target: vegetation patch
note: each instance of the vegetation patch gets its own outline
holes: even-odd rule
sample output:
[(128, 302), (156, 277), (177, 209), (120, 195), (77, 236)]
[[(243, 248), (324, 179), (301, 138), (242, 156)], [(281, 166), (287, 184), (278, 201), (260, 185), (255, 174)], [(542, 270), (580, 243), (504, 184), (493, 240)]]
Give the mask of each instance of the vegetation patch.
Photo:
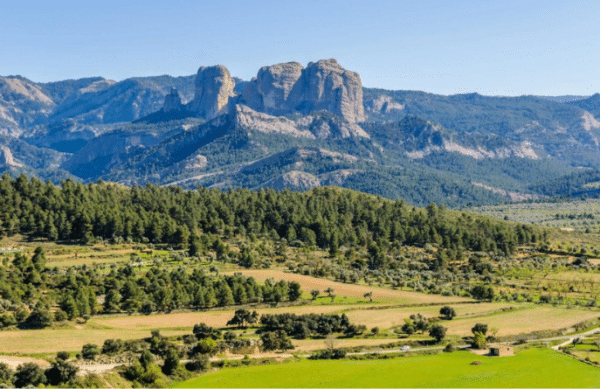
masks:
[[(528, 349), (511, 358), (500, 358), (486, 357), (485, 359), (467, 352), (458, 352), (387, 360), (341, 361), (303, 361), (282, 365), (259, 366), (233, 370), (225, 369), (219, 372), (207, 374), (189, 381), (175, 384), (174, 387), (364, 387), (596, 387), (600, 376), (600, 370), (548, 349)], [(476, 360), (480, 360), (482, 365), (470, 365)]]

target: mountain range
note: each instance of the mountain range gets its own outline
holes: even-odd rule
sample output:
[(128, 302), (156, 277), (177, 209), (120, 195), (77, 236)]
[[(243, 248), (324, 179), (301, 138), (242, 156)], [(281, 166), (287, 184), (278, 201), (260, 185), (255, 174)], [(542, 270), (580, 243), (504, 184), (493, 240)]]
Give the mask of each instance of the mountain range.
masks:
[[(600, 96), (545, 96), (496, 97), (468, 94), (446, 96), (417, 91), (395, 91), (363, 87), (359, 74), (343, 68), (334, 58), (309, 63), (306, 67), (296, 61), (262, 67), (251, 81), (234, 78), (224, 65), (200, 67), (196, 75), (183, 77), (164, 76), (132, 78), (119, 82), (97, 77), (38, 84), (20, 76), (0, 77), (0, 169), (14, 175), (25, 173), (56, 182), (69, 178), (86, 182), (105, 180), (128, 185), (157, 184), (193, 188), (200, 185), (226, 189), (236, 187), (303, 190), (318, 186), (336, 185), (393, 198), (401, 197), (419, 206), (434, 201), (454, 206), (539, 198), (546, 196), (593, 193), (600, 166)], [(562, 193), (555, 184), (566, 181), (578, 183)]]

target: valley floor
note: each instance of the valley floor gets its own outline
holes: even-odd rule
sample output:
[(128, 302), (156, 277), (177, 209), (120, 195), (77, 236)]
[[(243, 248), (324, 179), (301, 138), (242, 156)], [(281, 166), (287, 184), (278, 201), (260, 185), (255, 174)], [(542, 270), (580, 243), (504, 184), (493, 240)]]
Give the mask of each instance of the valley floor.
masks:
[[(301, 361), (272, 365), (226, 369), (205, 375), (195, 379), (173, 385), (178, 388), (205, 387), (379, 387), (491, 387), (495, 388), (516, 387), (597, 387), (600, 377), (600, 369), (582, 363), (570, 357), (557, 353), (553, 350), (532, 348), (521, 352), (515, 356), (499, 358), (476, 355), (467, 351), (458, 351), (454, 353), (411, 357), (388, 360)], [(481, 365), (471, 365), (475, 361), (480, 361)]]

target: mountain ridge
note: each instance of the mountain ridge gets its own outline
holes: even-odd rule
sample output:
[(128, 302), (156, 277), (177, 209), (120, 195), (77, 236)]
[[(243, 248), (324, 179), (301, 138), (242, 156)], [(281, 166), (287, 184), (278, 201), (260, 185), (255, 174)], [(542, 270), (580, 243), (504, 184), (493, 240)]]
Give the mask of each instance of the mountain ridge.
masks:
[[(88, 182), (101, 179), (132, 185), (148, 182), (161, 185), (177, 182), (188, 188), (201, 185), (223, 188), (242, 186), (305, 189), (323, 185), (339, 185), (391, 197), (405, 196), (421, 206), (433, 200), (455, 206), (470, 201), (487, 203), (511, 197), (545, 195), (542, 184), (531, 186), (526, 175), (542, 180), (556, 180), (579, 169), (600, 169), (600, 123), (595, 96), (561, 103), (554, 98), (530, 96), (508, 97), (483, 96), (475, 93), (444, 96), (418, 91), (393, 91), (363, 87), (358, 73), (343, 68), (332, 59), (311, 62), (305, 67), (295, 61), (262, 67), (250, 82), (234, 78), (224, 66), (200, 67), (195, 76), (135, 77), (118, 82), (96, 77), (37, 84), (23, 77), (0, 77), (0, 130), (4, 161), (0, 168), (16, 174), (15, 160), (26, 169), (31, 154), (47, 155), (46, 148), (61, 153), (60, 162), (27, 171), (57, 178), (69, 176)], [(10, 138), (30, 143), (27, 149), (8, 145)]]

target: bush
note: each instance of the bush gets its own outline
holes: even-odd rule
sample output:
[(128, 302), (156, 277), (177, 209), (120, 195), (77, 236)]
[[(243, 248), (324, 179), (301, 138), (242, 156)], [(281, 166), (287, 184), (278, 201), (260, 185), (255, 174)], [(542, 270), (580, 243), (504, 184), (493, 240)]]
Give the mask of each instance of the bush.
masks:
[(57, 352), (56, 360), (61, 360), (65, 361), (69, 359), (70, 357), (70, 353), (65, 351), (59, 351), (61, 352)]
[(13, 376), (13, 372), (9, 365), (5, 363), (0, 363), (0, 383), (3, 384), (11, 385), (12, 383)]
[(449, 353), (454, 352), (456, 348), (453, 343), (448, 343), (445, 347), (443, 351)]
[(446, 334), (447, 328), (444, 327), (438, 324), (436, 324), (431, 327), (429, 331), (429, 335), (435, 339), (437, 343), (441, 342), (444, 338)]
[(95, 360), (96, 356), (100, 354), (100, 350), (98, 346), (90, 343), (83, 346), (81, 354), (83, 359), (90, 360)]
[(195, 371), (199, 372), (206, 371), (210, 369), (211, 365), (210, 357), (206, 354), (195, 354), (191, 361), (192, 362), (187, 363), (186, 368), (191, 371)]
[(103, 354), (112, 355), (119, 354), (117, 353), (121, 352), (124, 347), (124, 342), (120, 339), (107, 339), (104, 343), (102, 348), (102, 352)]
[(79, 369), (78, 367), (64, 360), (57, 360), (52, 367), (45, 372), (46, 377), (48, 382), (53, 385), (58, 385), (62, 383), (67, 383), (75, 378)]
[(440, 315), (441, 315), (447, 320), (452, 320), (456, 315), (455, 309), (449, 306), (445, 306), (440, 309)]
[(179, 365), (180, 358), (179, 357), (177, 350), (174, 348), (169, 348), (166, 355), (164, 362), (163, 368), (163, 372), (167, 375), (171, 375), (176, 370)]
[(329, 349), (327, 350), (322, 350), (318, 351), (309, 357), (309, 358), (314, 360), (325, 359), (341, 359), (345, 358), (346, 354), (346, 352), (342, 350), (338, 349)]
[(28, 363), (24, 363), (18, 366), (15, 375), (15, 387), (38, 386), (41, 384), (45, 384), (47, 380), (43, 369), (38, 365), (29, 361)]
[(218, 348), (217, 344), (214, 339), (209, 338), (199, 340), (196, 346), (193, 350), (195, 355), (196, 354), (205, 354), (211, 356), (216, 354), (218, 350)]
[(475, 332), (473, 337), (472, 346), (473, 348), (480, 349), (485, 349), (487, 346), (486, 338), (484, 334), (480, 332)]
[(144, 373), (139, 377), (138, 381), (148, 387), (150, 386), (159, 387), (166, 387), (163, 381), (163, 376), (161, 370), (159, 366), (155, 364), (150, 364)]

